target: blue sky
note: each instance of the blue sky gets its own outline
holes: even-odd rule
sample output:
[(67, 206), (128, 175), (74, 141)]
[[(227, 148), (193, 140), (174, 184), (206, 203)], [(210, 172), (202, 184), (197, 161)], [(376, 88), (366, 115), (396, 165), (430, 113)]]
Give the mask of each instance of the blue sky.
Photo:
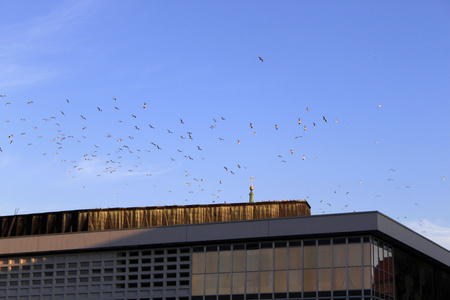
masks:
[(1, 1), (0, 10), (7, 12), (0, 20), (0, 109), (0, 185), (2, 189), (0, 214), (27, 213), (93, 208), (247, 202), (251, 175), (256, 201), (306, 199), (312, 207), (313, 214), (377, 210), (450, 248), (450, 198), (450, 133), (448, 126), (450, 111), (450, 5), (446, 0), (427, 3), (419, 1), (194, 1)]

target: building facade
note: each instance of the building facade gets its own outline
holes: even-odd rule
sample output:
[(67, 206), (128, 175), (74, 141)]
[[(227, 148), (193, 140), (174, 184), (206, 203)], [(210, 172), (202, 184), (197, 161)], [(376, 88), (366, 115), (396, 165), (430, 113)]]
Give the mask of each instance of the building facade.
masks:
[[(313, 216), (303, 212), (300, 216), (256, 218), (245, 220), (85, 231), (65, 233), (23, 235), (0, 238), (0, 299), (117, 299), (196, 300), (296, 299), (450, 299), (450, 252), (378, 212), (369, 212)], [(272, 202), (274, 207), (291, 205), (297, 201)], [(262, 204), (244, 204), (246, 210)]]

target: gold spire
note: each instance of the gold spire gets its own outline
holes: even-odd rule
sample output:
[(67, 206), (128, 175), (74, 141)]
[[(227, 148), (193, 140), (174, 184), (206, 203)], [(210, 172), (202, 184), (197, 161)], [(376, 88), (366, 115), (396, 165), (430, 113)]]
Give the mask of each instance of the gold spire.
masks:
[(253, 176), (251, 176), (251, 183), (249, 197), (249, 202), (252, 203), (253, 203), (253, 198), (254, 194), (253, 193)]

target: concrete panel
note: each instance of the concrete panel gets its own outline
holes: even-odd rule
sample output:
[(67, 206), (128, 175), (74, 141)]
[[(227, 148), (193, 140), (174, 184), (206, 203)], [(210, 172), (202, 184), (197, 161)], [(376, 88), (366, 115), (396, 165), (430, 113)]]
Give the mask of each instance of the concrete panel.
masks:
[(39, 251), (55, 251), (62, 250), (83, 249), (102, 248), (110, 246), (110, 231), (105, 231), (101, 232), (79, 233), (68, 234), (48, 235), (39, 237)]
[(269, 220), (269, 235), (274, 237), (277, 236), (286, 236), (309, 235), (329, 233), (347, 233), (377, 230), (377, 223), (376, 212), (367, 212), (369, 213), (353, 214), (342, 214), (318, 216), (301, 217)]
[(234, 222), (220, 223), (196, 225), (187, 226), (187, 241), (191, 242), (214, 241), (221, 240), (246, 239), (264, 237), (268, 237), (269, 229), (269, 221), (265, 220), (260, 220), (256, 221), (246, 221)]
[(20, 238), (4, 238), (0, 239), (0, 255), (7, 254), (19, 253), (30, 252), (34, 252), (39, 250), (39, 237), (24, 237)]
[(178, 243), (186, 241), (186, 226), (180, 225), (182, 226), (169, 226), (154, 228), (133, 229), (127, 230), (117, 230), (111, 231), (111, 238), (110, 243), (111, 247), (117, 247), (133, 245), (146, 245), (159, 244)]

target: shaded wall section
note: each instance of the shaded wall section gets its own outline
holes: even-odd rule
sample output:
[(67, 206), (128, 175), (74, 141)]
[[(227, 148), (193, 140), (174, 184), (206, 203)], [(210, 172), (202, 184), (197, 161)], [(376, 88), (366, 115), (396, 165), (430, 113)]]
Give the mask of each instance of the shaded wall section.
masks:
[(450, 269), (445, 270), (429, 263), (397, 248), (396, 247), (394, 253), (395, 289), (396, 299), (403, 300), (421, 300), (425, 299), (430, 300), (437, 300), (450, 299)]
[(0, 237), (8, 237), (62, 233), (118, 229), (190, 224), (234, 221), (264, 219), (300, 216), (306, 216), (311, 214), (309, 204), (303, 200), (294, 200), (290, 201), (274, 201), (250, 203), (203, 205), (148, 207), (99, 209), (67, 211), (24, 215), (5, 216), (0, 218)]

